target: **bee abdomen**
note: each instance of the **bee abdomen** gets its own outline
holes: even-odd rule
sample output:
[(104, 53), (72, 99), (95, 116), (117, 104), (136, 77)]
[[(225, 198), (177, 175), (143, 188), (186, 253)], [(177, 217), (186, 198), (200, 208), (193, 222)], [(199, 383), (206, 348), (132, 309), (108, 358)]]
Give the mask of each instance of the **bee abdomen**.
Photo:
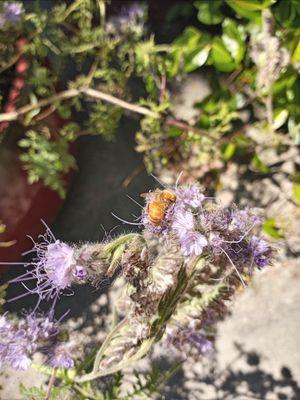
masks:
[(163, 221), (165, 214), (166, 208), (164, 204), (160, 202), (154, 201), (149, 204), (148, 212), (149, 214), (149, 218), (150, 222), (156, 225), (158, 225)]

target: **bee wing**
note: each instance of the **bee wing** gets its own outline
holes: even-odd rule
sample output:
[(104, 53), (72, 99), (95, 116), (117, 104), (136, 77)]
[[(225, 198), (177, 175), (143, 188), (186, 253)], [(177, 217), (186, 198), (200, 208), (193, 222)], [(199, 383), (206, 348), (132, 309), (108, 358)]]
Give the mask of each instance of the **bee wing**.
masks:
[(149, 196), (150, 192), (146, 192), (148, 193), (142, 193), (141, 192), (140, 197), (145, 198), (147, 198)]

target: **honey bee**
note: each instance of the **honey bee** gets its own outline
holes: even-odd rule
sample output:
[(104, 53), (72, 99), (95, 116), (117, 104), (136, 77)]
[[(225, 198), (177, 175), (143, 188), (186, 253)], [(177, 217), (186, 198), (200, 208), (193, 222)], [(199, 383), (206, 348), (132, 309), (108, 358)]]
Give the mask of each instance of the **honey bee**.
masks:
[[(172, 191), (167, 189), (160, 191), (154, 192), (153, 196), (151, 200), (148, 205), (148, 213), (150, 222), (155, 225), (160, 225), (163, 221), (165, 217), (167, 211), (170, 207), (176, 200), (176, 194)], [(144, 193), (140, 195), (143, 197), (148, 197), (150, 193)]]

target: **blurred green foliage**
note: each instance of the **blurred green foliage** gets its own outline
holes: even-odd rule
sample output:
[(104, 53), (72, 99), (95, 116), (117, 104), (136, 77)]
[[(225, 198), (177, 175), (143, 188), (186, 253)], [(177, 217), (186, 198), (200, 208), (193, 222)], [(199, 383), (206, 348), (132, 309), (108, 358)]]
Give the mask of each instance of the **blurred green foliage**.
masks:
[[(129, 83), (133, 77), (143, 82), (144, 98), (139, 98), (139, 104), (157, 113), (158, 117), (146, 115), (141, 120), (140, 128), (136, 134), (137, 150), (143, 154), (147, 170), (158, 174), (167, 169), (175, 176), (182, 170), (189, 171), (193, 177), (200, 180), (212, 171), (215, 180), (229, 162), (243, 163), (249, 170), (262, 174), (272, 173), (272, 162), (265, 157), (266, 149), (282, 154), (300, 143), (300, 75), (300, 6), (298, 0), (200, 0), (185, 3), (183, 8), (175, 3), (166, 17), (166, 24), (170, 26), (183, 16), (186, 20), (194, 15), (196, 20), (168, 44), (157, 44), (153, 33), (148, 32), (145, 24), (147, 16), (143, 1), (138, 3), (135, 13), (130, 2), (116, 14), (110, 12), (109, 1), (99, 0), (76, 0), (67, 5), (63, 1), (48, 11), (39, 7), (39, 2), (23, 2), (24, 11), (19, 22), (2, 26), (0, 30), (0, 39), (3, 44), (0, 48), (0, 85), (4, 83), (5, 76), (12, 71), (19, 58), (16, 42), (19, 38), (27, 38), (21, 56), (28, 61), (25, 84), (17, 105), (34, 104), (64, 90), (90, 87), (122, 100), (131, 101), (132, 95)], [(78, 95), (64, 100), (54, 98), (49, 107), (34, 107), (17, 121), (24, 125), (25, 136), (19, 143), (24, 152), (21, 157), (31, 182), (41, 179), (64, 196), (64, 174), (75, 165), (72, 155), (67, 156), (71, 142), (83, 134), (102, 135), (109, 140), (113, 139), (121, 120), (123, 108), (106, 102)], [(168, 89), (194, 71), (202, 71), (210, 84), (210, 94), (195, 104), (196, 116), (184, 126), (170, 123), (170, 118), (174, 119), (173, 100)], [(59, 128), (50, 128), (49, 118), (54, 115), (62, 119)], [(299, 201), (299, 184), (292, 175), (288, 178), (294, 182), (293, 199)], [(14, 129), (15, 123), (11, 123), (6, 132)], [(44, 173), (51, 163), (51, 174)]]
[[(24, 127), (25, 137), (20, 140), (19, 144), (23, 152), (20, 157), (28, 174), (30, 184), (42, 178), (43, 182), (64, 197), (64, 174), (76, 165), (73, 156), (69, 153), (70, 143), (79, 136), (89, 134), (102, 134), (108, 139), (112, 139), (120, 121), (122, 109), (105, 102), (98, 101), (92, 105), (88, 100), (78, 96), (63, 101), (56, 99), (48, 106), (41, 108), (34, 106), (37, 102), (70, 88), (92, 87), (122, 99), (130, 96), (127, 89), (127, 82), (136, 70), (146, 71), (149, 63), (143, 58), (145, 53), (142, 48), (143, 29), (146, 10), (142, 4), (135, 11), (121, 10), (119, 15), (106, 16), (108, 2), (104, 0), (76, 0), (68, 4), (61, 2), (46, 10), (39, 1), (32, 2), (22, 1), (23, 10), (20, 20), (1, 24), (0, 29), (0, 80), (2, 98), (7, 100), (5, 85), (9, 76), (11, 86), (17, 76), (15, 69), (21, 59), (26, 61), (27, 67), (22, 77), (24, 84), (17, 102), (18, 107), (29, 104), (34, 107), (18, 120)], [(15, 123), (11, 123), (4, 133), (6, 134), (15, 129)], [(17, 44), (19, 39), (25, 39), (25, 45), (20, 49)], [(3, 106), (7, 105), (3, 99)]]
[[(299, 76), (300, 60), (300, 3), (295, 0), (200, 0), (189, 3), (191, 12), (192, 7), (199, 22), (187, 27), (170, 45), (164, 57), (167, 79), (170, 82), (195, 71), (203, 71), (210, 84), (211, 93), (194, 106), (198, 111), (198, 117), (194, 119), (194, 127), (198, 128), (210, 136), (197, 134), (192, 130), (187, 134), (176, 130), (171, 132), (163, 126), (157, 127), (157, 122), (138, 133), (138, 150), (144, 152), (147, 168), (159, 174), (166, 167), (174, 171), (174, 175), (190, 167), (194, 175), (200, 179), (209, 171), (208, 161), (222, 171), (228, 162), (244, 163), (250, 170), (265, 174), (272, 173), (272, 160), (268, 160), (263, 153), (269, 148), (279, 155), (300, 143), (300, 110), (298, 106), (300, 98), (300, 80)], [(176, 23), (176, 19), (180, 17), (180, 9), (174, 6), (168, 19), (168, 24)], [(293, 196), (295, 201), (299, 198), (298, 187), (295, 183)], [(156, 136), (155, 142), (151, 142), (152, 135)], [(172, 112), (172, 100), (170, 106), (168, 112)]]

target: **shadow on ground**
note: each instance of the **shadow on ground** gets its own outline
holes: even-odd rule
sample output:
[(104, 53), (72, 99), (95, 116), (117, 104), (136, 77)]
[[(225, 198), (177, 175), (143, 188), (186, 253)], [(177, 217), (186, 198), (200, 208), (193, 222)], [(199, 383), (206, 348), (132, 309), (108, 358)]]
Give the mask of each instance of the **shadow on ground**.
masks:
[[(263, 400), (296, 400), (300, 399), (300, 386), (294, 378), (291, 369), (283, 365), (280, 372), (280, 376), (276, 377), (271, 373), (265, 371), (261, 364), (262, 356), (254, 351), (245, 351), (240, 344), (234, 343), (238, 354), (225, 369), (220, 370), (217, 364), (210, 365), (204, 373), (198, 375), (198, 383), (197, 388), (186, 387), (183, 369), (179, 371), (173, 377), (169, 383), (168, 388), (164, 394), (166, 399), (173, 400), (193, 399), (194, 400), (248, 400), (252, 399)], [(243, 362), (244, 367), (236, 369), (234, 364)]]

